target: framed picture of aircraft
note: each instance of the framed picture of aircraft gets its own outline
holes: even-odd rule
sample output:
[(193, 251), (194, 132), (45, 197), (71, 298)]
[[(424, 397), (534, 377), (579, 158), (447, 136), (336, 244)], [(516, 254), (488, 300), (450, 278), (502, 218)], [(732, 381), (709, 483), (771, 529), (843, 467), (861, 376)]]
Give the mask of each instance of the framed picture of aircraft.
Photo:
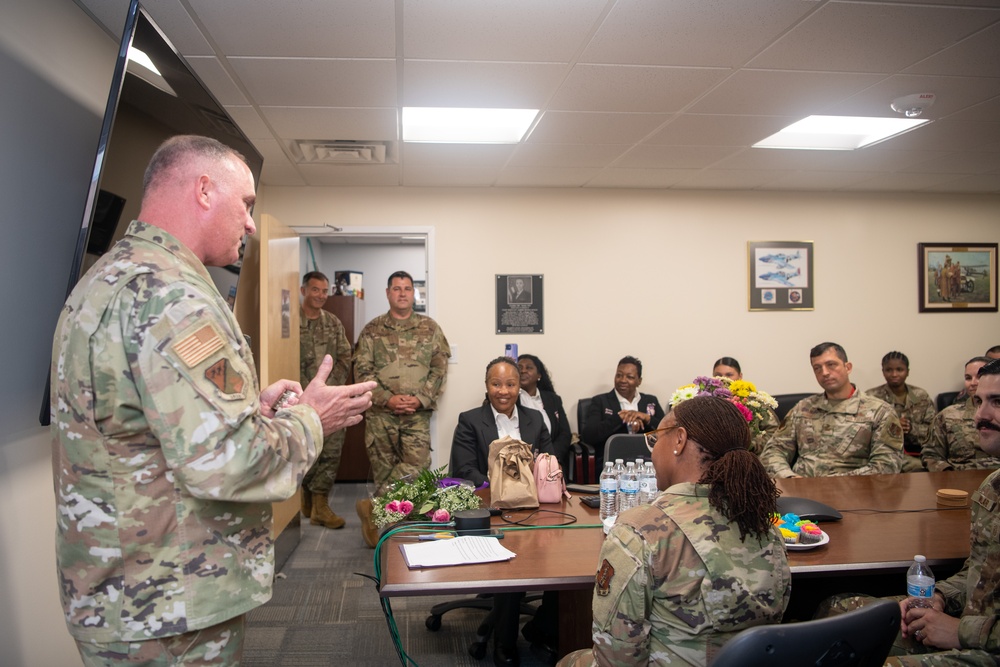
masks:
[(918, 243), (918, 281), (920, 298), (919, 312), (998, 312), (997, 293), (998, 289), (997, 268), (997, 243)]
[(748, 264), (749, 270), (748, 307), (750, 311), (789, 311), (814, 309), (814, 279), (813, 274), (814, 254), (812, 241), (749, 241), (748, 246)]

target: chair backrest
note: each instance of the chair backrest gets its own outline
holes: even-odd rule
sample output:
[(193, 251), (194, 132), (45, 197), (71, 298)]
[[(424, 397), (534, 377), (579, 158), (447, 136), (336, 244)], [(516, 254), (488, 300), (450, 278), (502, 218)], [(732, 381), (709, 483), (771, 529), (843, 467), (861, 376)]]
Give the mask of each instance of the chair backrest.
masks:
[(774, 395), (773, 398), (777, 401), (778, 405), (775, 412), (780, 422), (784, 422), (785, 417), (792, 407), (802, 400), (816, 394), (812, 393), (799, 393), (797, 394), (784, 394)]
[[(593, 398), (579, 398), (577, 409), (577, 429), (582, 441), (582, 435), (587, 413)], [(593, 446), (595, 443), (586, 443)]]
[(603, 461), (613, 461), (618, 458), (622, 458), (627, 465), (628, 461), (634, 461), (637, 457), (646, 460), (651, 460), (651, 455), (645, 443), (645, 438), (643, 434), (614, 434), (608, 438), (605, 444)]
[(774, 665), (810, 665), (834, 667), (876, 667), (884, 664), (900, 626), (900, 605), (892, 600), (880, 600), (841, 615), (805, 622), (759, 626), (745, 630), (726, 643), (711, 663), (709, 667), (770, 667)]
[(938, 412), (942, 411), (945, 408), (953, 404), (956, 398), (960, 392), (954, 391), (952, 392), (947, 392), (939, 393), (936, 398), (936, 408)]

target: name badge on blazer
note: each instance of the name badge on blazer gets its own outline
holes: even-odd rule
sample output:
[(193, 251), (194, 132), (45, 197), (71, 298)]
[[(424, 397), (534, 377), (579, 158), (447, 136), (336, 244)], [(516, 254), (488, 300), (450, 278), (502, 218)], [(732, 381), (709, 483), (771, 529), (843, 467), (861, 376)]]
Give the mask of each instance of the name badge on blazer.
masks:
[(604, 414), (607, 415), (611, 415), (615, 414), (613, 410), (609, 408), (605, 408), (604, 410)]

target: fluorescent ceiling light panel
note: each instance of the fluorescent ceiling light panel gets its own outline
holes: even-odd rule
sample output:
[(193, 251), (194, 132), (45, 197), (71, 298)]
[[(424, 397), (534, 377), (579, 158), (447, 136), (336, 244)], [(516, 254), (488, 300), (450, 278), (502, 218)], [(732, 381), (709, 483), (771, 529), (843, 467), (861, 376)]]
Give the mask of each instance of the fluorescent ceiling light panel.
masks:
[(852, 150), (872, 144), (911, 130), (928, 121), (927, 119), (837, 116), (825, 116), (813, 115), (792, 124), (754, 145), (759, 148), (830, 150)]
[(493, 109), (404, 107), (402, 112), (403, 142), (410, 142), (507, 144), (519, 143), (539, 112), (535, 109)]

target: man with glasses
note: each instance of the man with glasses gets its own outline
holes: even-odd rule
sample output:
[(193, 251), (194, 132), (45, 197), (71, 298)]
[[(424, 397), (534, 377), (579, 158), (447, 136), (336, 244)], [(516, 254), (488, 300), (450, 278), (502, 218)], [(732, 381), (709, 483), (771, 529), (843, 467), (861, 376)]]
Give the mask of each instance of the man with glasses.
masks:
[(835, 343), (824, 342), (810, 350), (810, 360), (815, 377), (824, 392), (800, 401), (787, 415), (784, 424), (765, 445), (760, 458), (770, 474), (776, 478), (897, 473), (901, 471), (903, 432), (893, 408), (882, 400), (859, 392), (849, 379), (852, 366), (843, 347)]

